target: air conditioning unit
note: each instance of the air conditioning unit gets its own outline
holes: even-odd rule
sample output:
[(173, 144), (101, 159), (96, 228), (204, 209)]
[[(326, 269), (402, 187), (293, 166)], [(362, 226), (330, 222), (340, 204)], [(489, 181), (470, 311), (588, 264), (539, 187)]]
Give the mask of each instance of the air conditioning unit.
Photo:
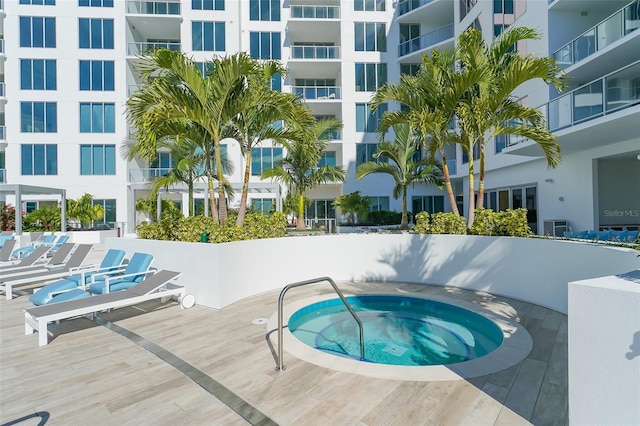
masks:
[(544, 220), (544, 235), (547, 235), (557, 237), (562, 237), (564, 233), (568, 231), (568, 222), (565, 220)]

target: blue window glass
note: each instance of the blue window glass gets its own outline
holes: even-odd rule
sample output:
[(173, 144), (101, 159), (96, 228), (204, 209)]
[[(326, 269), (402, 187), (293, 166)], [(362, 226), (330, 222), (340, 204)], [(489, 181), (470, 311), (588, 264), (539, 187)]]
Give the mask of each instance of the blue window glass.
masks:
[(195, 51), (225, 51), (225, 22), (192, 21), (192, 49)]
[(114, 49), (113, 19), (103, 19), (81, 18), (78, 20), (79, 36), (79, 48), (104, 49)]
[(56, 90), (56, 60), (26, 59), (20, 59), (20, 71), (21, 75), (20, 80), (20, 88), (23, 90)]
[(57, 145), (53, 144), (21, 144), (21, 175), (57, 175)]
[(85, 61), (81, 60), (79, 63), (79, 76), (80, 90), (93, 91), (114, 91), (114, 61)]
[(30, 5), (55, 5), (55, 0), (20, 0), (19, 4)]
[(280, 21), (280, 0), (250, 0), (250, 20), (259, 21)]
[(224, 10), (224, 0), (192, 0), (192, 10)]
[(386, 52), (386, 24), (382, 23), (376, 23), (368, 22), (364, 23), (360, 22), (355, 22), (354, 30), (355, 32), (354, 38), (355, 48), (356, 51), (373, 51)]
[(363, 103), (356, 103), (356, 131), (361, 132), (376, 132), (381, 118), (388, 108), (387, 104), (381, 104), (377, 109), (375, 113), (371, 111), (369, 104)]
[(276, 74), (272, 76), (271, 87), (274, 90), (282, 92), (282, 77), (280, 74)]
[(254, 176), (260, 176), (266, 170), (271, 168), (280, 161), (282, 160), (282, 148), (252, 148), (252, 155), (251, 174)]
[(80, 175), (115, 175), (115, 145), (80, 145)]
[(113, 0), (78, 0), (78, 5), (82, 7), (113, 7)]
[(55, 48), (56, 46), (55, 23), (55, 17), (27, 17), (21, 16), (19, 20), (20, 26), (20, 47), (36, 47)]
[(80, 133), (115, 133), (115, 104), (111, 103), (80, 103)]
[(281, 33), (277, 32), (250, 32), (250, 57), (258, 59), (281, 59)]
[(28, 133), (41, 133), (43, 132), (52, 133), (57, 131), (57, 104), (54, 102), (21, 102), (21, 132)]

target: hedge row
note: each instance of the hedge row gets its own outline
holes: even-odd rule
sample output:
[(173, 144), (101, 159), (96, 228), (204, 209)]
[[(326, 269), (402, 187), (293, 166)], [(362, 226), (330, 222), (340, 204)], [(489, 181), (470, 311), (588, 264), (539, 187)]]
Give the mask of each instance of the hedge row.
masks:
[(494, 236), (504, 236), (527, 237), (533, 234), (527, 222), (527, 210), (523, 208), (513, 210), (509, 209), (504, 211), (496, 212), (490, 209), (484, 209), (482, 208), (475, 211), (475, 221), (467, 233), (466, 222), (465, 217), (457, 216), (451, 212), (430, 214), (427, 212), (422, 212), (416, 215), (416, 224), (413, 229), (416, 232), (422, 234), (464, 234)]

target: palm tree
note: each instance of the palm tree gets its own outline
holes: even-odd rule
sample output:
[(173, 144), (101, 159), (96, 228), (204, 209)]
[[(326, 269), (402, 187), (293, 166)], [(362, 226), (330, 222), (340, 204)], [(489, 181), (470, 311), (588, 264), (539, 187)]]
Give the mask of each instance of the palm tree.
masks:
[(322, 184), (332, 182), (343, 182), (345, 178), (344, 172), (341, 167), (326, 165), (318, 166), (318, 163), (327, 144), (326, 136), (331, 132), (339, 129), (341, 125), (338, 120), (331, 118), (316, 121), (312, 126), (296, 128), (297, 138), (283, 143), (286, 149), (286, 156), (273, 167), (264, 171), (262, 175), (263, 178), (273, 178), (290, 187), (298, 197), (298, 213), (297, 230), (306, 230), (304, 220), (304, 201), (306, 192)]
[(566, 86), (565, 75), (552, 57), (536, 57), (531, 54), (521, 55), (514, 48), (519, 41), (540, 39), (540, 35), (536, 30), (524, 27), (513, 27), (499, 35), (488, 47), (477, 29), (469, 28), (459, 36), (458, 49), (462, 70), (478, 70), (484, 77), (467, 92), (464, 100), (457, 110), (461, 132), (469, 157), (469, 202), (468, 227), (474, 222), (473, 146), (480, 146), (480, 163), (477, 208), (482, 207), (484, 199), (485, 157), (486, 142), (492, 137), (503, 134), (520, 136), (531, 139), (541, 147), (544, 153), (548, 167), (555, 168), (560, 162), (560, 149), (555, 136), (546, 127), (544, 118), (538, 110), (521, 105), (513, 98), (513, 92), (521, 85), (534, 79), (541, 79), (561, 90)]
[(265, 61), (259, 64), (263, 73), (252, 75), (248, 80), (247, 88), (236, 101), (245, 106), (232, 119), (229, 135), (238, 141), (245, 159), (245, 166), (240, 204), (236, 225), (241, 226), (245, 218), (251, 169), (253, 148), (262, 141), (269, 140), (280, 145), (295, 136), (289, 126), (275, 126), (280, 122), (290, 122), (294, 121), (306, 127), (312, 123), (313, 118), (309, 110), (302, 108), (302, 100), (297, 96), (291, 93), (284, 93), (271, 89), (271, 80), (276, 75), (284, 75), (285, 70), (278, 61)]
[(370, 174), (377, 173), (383, 173), (392, 176), (394, 182), (393, 195), (395, 199), (402, 197), (402, 208), (401, 229), (408, 229), (407, 198), (407, 190), (410, 184), (420, 182), (431, 183), (441, 185), (443, 176), (440, 167), (427, 158), (415, 161), (415, 154), (420, 151), (410, 125), (406, 123), (398, 123), (393, 126), (395, 137), (394, 142), (384, 141), (379, 145), (379, 149), (374, 158), (388, 160), (384, 162), (372, 161), (359, 165), (356, 170), (356, 178), (359, 180)]
[(415, 76), (401, 75), (399, 83), (387, 83), (378, 89), (372, 98), (372, 108), (374, 112), (382, 103), (393, 101), (400, 103), (402, 109), (385, 114), (381, 121), (381, 132), (385, 133), (389, 128), (398, 123), (408, 123), (420, 135), (420, 139), (428, 142), (428, 149), (433, 159), (439, 150), (444, 176), (444, 181), (452, 211), (459, 216), (456, 200), (452, 188), (445, 150), (447, 144), (459, 142), (458, 136), (450, 125), (455, 118), (456, 109), (463, 96), (482, 76), (481, 71), (472, 71), (464, 73), (456, 72), (455, 68), (456, 56), (455, 52), (445, 51), (433, 51), (431, 56), (424, 55), (420, 69)]
[[(257, 60), (250, 58), (246, 51), (228, 56), (213, 58), (207, 75), (203, 76), (197, 64), (182, 52), (160, 49), (139, 58), (140, 62), (137, 68), (143, 87), (127, 100), (127, 117), (137, 131), (137, 144), (139, 144), (139, 153), (143, 158), (152, 159), (156, 156), (158, 128), (165, 126), (199, 126), (205, 136), (200, 142), (204, 156), (212, 155), (211, 161), (205, 161), (204, 173), (207, 177), (212, 215), (222, 224), (226, 221), (227, 214), (227, 205), (225, 196), (223, 164), (220, 141), (227, 136), (231, 120), (239, 114), (246, 106), (243, 102), (238, 102), (247, 86), (248, 79), (253, 75), (262, 73)], [(216, 210), (213, 180), (217, 180), (220, 207)]]
[(362, 196), (358, 190), (349, 194), (344, 194), (336, 198), (333, 203), (335, 208), (342, 214), (348, 214), (348, 223), (353, 224), (355, 220), (356, 215), (359, 220), (365, 218), (369, 210), (370, 204), (370, 200), (367, 196)]

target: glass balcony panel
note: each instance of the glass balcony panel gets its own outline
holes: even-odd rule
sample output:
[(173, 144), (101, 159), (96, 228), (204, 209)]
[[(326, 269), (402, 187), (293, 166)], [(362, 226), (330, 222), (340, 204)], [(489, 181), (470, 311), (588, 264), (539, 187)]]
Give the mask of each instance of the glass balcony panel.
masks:
[(624, 34), (626, 35), (640, 28), (640, 2), (636, 1), (625, 8), (624, 13)]
[(573, 64), (573, 54), (572, 45), (568, 44), (563, 47), (559, 50), (555, 52), (553, 56), (556, 61), (558, 65), (564, 69)]
[(436, 44), (452, 38), (454, 29), (452, 24), (442, 27), (423, 35), (414, 38), (402, 43), (398, 46), (399, 56), (403, 56), (424, 49), (428, 48)]
[(4, 141), (5, 139), (5, 127), (4, 125), (0, 125), (0, 141)]
[(5, 169), (0, 169), (0, 183), (5, 183)]
[(597, 26), (598, 42), (598, 50), (603, 49), (623, 37), (623, 33), (622, 29), (623, 25), (622, 19), (623, 15), (621, 11)]
[(5, 97), (5, 83), (0, 83), (0, 97)]
[(548, 105), (548, 112), (549, 118), (548, 122), (549, 130), (553, 131), (572, 125), (572, 96), (569, 94), (560, 97), (552, 101)]
[(573, 42), (573, 53), (574, 61), (578, 62), (596, 52), (596, 40), (595, 27), (578, 38)]
[(134, 14), (142, 14), (165, 15), (180, 15), (180, 2), (156, 1), (127, 1), (127, 13)]
[(398, 7), (398, 15), (400, 16), (413, 10), (417, 8), (432, 2), (434, 0), (404, 0), (399, 2)]
[(573, 102), (574, 106), (573, 111), (573, 116), (574, 122), (578, 122), (584, 120), (603, 114), (603, 81), (599, 80), (586, 86), (576, 90), (573, 93)]
[(5, 53), (4, 46), (4, 39), (0, 39), (0, 53), (4, 54)]
[(605, 78), (606, 92), (606, 112), (640, 103), (640, 63), (637, 64), (615, 73)]

